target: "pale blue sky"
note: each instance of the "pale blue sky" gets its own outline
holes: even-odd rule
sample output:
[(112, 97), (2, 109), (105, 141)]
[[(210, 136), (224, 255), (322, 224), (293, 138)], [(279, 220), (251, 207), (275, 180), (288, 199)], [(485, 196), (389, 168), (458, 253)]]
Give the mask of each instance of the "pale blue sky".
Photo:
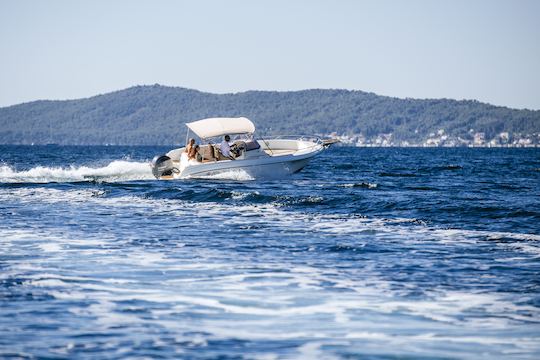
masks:
[(310, 88), (342, 88), (367, 91), (397, 97), (474, 99), (508, 107), (540, 109), (540, 1), (531, 0), (373, 1), (281, 1), (206, 0), (188, 1), (52, 1), (0, 0), (0, 107), (40, 99), (66, 99), (86, 97), (136, 85), (157, 83), (220, 93), (254, 90), (296, 90)]

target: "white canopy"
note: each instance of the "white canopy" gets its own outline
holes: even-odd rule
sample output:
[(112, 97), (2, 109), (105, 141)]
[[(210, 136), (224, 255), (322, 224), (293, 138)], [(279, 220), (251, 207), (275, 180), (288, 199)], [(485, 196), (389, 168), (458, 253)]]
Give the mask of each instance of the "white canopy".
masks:
[(255, 130), (254, 124), (248, 119), (244, 117), (240, 117), (236, 118), (209, 118), (188, 123), (185, 125), (198, 136), (202, 139), (230, 134), (252, 134)]

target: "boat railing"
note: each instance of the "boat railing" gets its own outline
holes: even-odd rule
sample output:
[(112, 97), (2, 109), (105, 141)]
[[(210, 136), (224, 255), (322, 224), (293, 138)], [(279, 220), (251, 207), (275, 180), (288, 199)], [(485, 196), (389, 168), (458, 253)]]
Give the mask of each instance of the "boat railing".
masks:
[(324, 142), (320, 136), (314, 135), (271, 135), (270, 137), (266, 137), (258, 136), (258, 140), (261, 140), (265, 144), (266, 148), (270, 151), (271, 155), (274, 155), (274, 149), (270, 148), (269, 140), (280, 140), (303, 141), (310, 142), (313, 144), (302, 149), (303, 151), (322, 146), (324, 146)]
[(309, 141), (313, 142), (317, 144), (322, 144), (323, 141), (320, 136), (316, 135), (270, 135), (264, 137), (260, 136), (261, 140), (292, 140)]

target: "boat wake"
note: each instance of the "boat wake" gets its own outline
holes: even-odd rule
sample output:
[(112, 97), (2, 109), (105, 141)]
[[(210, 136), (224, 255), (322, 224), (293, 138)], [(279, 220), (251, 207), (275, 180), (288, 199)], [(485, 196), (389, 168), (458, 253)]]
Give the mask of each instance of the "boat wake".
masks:
[[(155, 180), (148, 162), (139, 162), (120, 160), (116, 160), (103, 167), (79, 166), (60, 167), (38, 166), (25, 170), (18, 170), (11, 166), (7, 165), (0, 166), (0, 183), (53, 183), (91, 181), (106, 182), (115, 182), (145, 180)], [(255, 179), (242, 169), (236, 169), (211, 175), (197, 176), (192, 178), (212, 180), (225, 180), (246, 181)]]
[(137, 180), (149, 180), (154, 179), (148, 163), (117, 160), (112, 162), (105, 166), (95, 168), (87, 166), (53, 167), (41, 166), (37, 166), (27, 170), (18, 171), (12, 167), (7, 165), (0, 166), (0, 182), (7, 183), (39, 183), (62, 182), (96, 181), (111, 182)]

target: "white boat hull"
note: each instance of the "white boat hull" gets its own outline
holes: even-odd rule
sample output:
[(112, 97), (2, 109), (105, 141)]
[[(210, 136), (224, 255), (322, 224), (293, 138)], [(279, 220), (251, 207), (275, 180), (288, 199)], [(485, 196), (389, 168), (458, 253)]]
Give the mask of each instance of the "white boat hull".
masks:
[(253, 178), (280, 178), (297, 172), (303, 169), (308, 163), (311, 158), (317, 154), (314, 153), (309, 156), (304, 156), (295, 159), (293, 156), (281, 156), (278, 158), (269, 158), (264, 161), (246, 160), (233, 160), (202, 164), (195, 166), (186, 167), (179, 175), (174, 178), (187, 178), (210, 177), (222, 174), (228, 174), (236, 171), (244, 173)]

